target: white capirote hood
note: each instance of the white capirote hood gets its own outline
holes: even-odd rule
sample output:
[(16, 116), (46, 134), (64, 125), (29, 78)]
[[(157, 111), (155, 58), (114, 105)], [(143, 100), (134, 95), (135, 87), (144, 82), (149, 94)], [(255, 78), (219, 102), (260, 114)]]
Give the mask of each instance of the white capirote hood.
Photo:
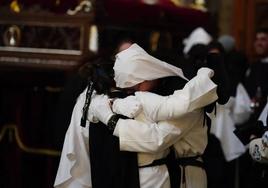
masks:
[(189, 80), (183, 76), (183, 71), (179, 68), (158, 59), (150, 55), (143, 49), (137, 44), (132, 44), (129, 48), (121, 52), (116, 55), (116, 60), (113, 69), (114, 69), (116, 86), (120, 88), (128, 88), (147, 80), (152, 80), (165, 77), (172, 76), (178, 76), (186, 80)]
[(183, 40), (183, 44), (185, 45), (183, 51), (184, 54), (188, 54), (188, 53), (193, 46), (197, 44), (202, 44), (206, 45), (210, 43), (212, 41), (212, 37), (203, 29), (204, 28), (198, 27), (190, 33), (189, 37)]

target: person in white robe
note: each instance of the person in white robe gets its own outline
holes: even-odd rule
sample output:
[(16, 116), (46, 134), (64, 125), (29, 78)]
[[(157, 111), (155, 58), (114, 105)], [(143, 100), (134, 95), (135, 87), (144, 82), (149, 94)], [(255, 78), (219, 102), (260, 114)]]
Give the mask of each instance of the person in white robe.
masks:
[[(61, 160), (54, 186), (57, 187), (91, 187), (90, 174), (90, 169), (88, 141), (88, 121), (85, 129), (80, 126), (80, 119), (82, 115), (82, 104), (84, 104), (85, 98), (85, 92), (83, 92), (78, 99), (74, 109), (70, 126), (66, 134), (65, 141), (61, 157)], [(170, 110), (171, 114), (165, 115), (160, 109), (158, 113), (152, 115), (152, 119), (156, 118), (173, 118), (172, 116), (178, 116), (190, 110), (202, 107), (211, 101), (216, 100), (216, 85), (212, 83), (208, 78), (212, 76), (210, 71), (201, 73), (194, 79), (188, 83), (182, 91), (176, 91), (171, 97), (162, 97), (148, 92), (144, 93), (144, 106), (146, 102), (153, 105), (156, 105), (158, 101), (161, 101), (159, 107), (166, 105), (170, 103), (177, 104), (179, 100), (188, 99), (182, 101), (189, 101), (184, 103), (183, 107), (176, 105), (172, 106), (174, 111)], [(181, 135), (181, 130), (166, 122), (161, 122), (157, 124), (153, 123), (145, 130), (153, 129), (149, 131), (156, 134), (151, 137), (153, 142), (152, 144), (156, 146), (155, 153), (164, 143), (173, 143), (170, 135), (169, 137), (166, 131), (172, 132), (176, 136)], [(150, 183), (154, 183), (155, 179), (159, 182), (164, 180), (168, 187), (168, 177), (166, 169), (163, 165), (162, 167), (155, 167), (151, 169), (144, 170), (145, 173), (153, 169), (158, 174), (157, 178), (154, 177)], [(142, 157), (142, 154), (139, 161), (142, 161), (147, 158), (148, 159), (153, 160), (154, 158), (150, 159), (151, 157)], [(88, 117), (92, 122), (93, 117), (90, 111)], [(150, 94), (156, 101), (152, 104), (151, 102)], [(151, 113), (149, 105), (148, 107), (143, 109)], [(138, 92), (137, 95), (142, 99), (142, 92)], [(141, 175), (145, 178), (144, 182), (148, 181), (148, 176)], [(145, 185), (142, 187), (150, 187), (150, 185)], [(198, 102), (198, 100), (202, 101), (203, 100), (207, 102)], [(120, 130), (120, 126), (118, 126), (118, 130)], [(198, 92), (192, 92), (194, 91), (200, 91)], [(193, 151), (194, 153), (199, 151)], [(184, 155), (182, 151), (181, 155)], [(159, 100), (156, 98), (159, 97)], [(133, 127), (135, 129), (134, 124)], [(189, 135), (188, 139), (190, 139)]]
[[(183, 158), (199, 156), (203, 153), (207, 143), (207, 128), (204, 124), (204, 110), (200, 108), (193, 111), (188, 111), (183, 116), (174, 118), (171, 113), (167, 113), (169, 109), (173, 109), (171, 105), (180, 105), (180, 103), (166, 103), (167, 98), (163, 97), (163, 100), (156, 98), (151, 94), (147, 96), (147, 92), (141, 94), (137, 91), (136, 95), (142, 102), (144, 111), (134, 120), (130, 119), (125, 120), (121, 119), (117, 122), (114, 134), (119, 137), (120, 145), (120, 149), (126, 151), (133, 151), (138, 152), (138, 161), (140, 166), (147, 165), (158, 159), (165, 157), (168, 153), (171, 145), (175, 148), (176, 154), (178, 158)], [(131, 87), (149, 80), (154, 80), (162, 77), (171, 76), (178, 72), (176, 75), (181, 75), (181, 70), (175, 67), (151, 57), (142, 49), (138, 46), (134, 44), (128, 49), (118, 54), (114, 67), (115, 73), (115, 80), (118, 87), (123, 88)], [(168, 180), (168, 173), (165, 165), (157, 166), (140, 169), (140, 181), (141, 187), (169, 187)], [(201, 168), (189, 165), (185, 167), (185, 173), (186, 181), (181, 181), (182, 185), (189, 188), (200, 187), (206, 187), (206, 178), (205, 171)], [(103, 123), (107, 123), (107, 112), (102, 116), (104, 109), (100, 107), (107, 99), (103, 98), (94, 103), (93, 112), (99, 111), (96, 116), (101, 119)], [(164, 100), (166, 104), (170, 104), (165, 110), (161, 110), (160, 105)], [(180, 106), (184, 109), (184, 102), (190, 99), (185, 97)], [(164, 125), (168, 126), (167, 123), (172, 127), (164, 130)], [(170, 121), (160, 121), (166, 118), (170, 118)], [(210, 103), (214, 102), (216, 99), (212, 97)], [(194, 93), (199, 93), (196, 89)], [(166, 113), (170, 115), (166, 115), (161, 114)], [(110, 116), (113, 116), (111, 111)]]
[(231, 161), (239, 157), (246, 152), (246, 148), (243, 144), (237, 137), (234, 133), (236, 126), (242, 126), (249, 118), (251, 114), (250, 99), (245, 89), (241, 83), (237, 85), (236, 93), (236, 97), (231, 97), (227, 103), (223, 105), (217, 104), (217, 110), (216, 115), (214, 111), (211, 113), (209, 115), (212, 121), (211, 128), (210, 132), (218, 138), (221, 144), (224, 156), (227, 161)]
[[(82, 109), (85, 101), (86, 95), (86, 91), (84, 91), (79, 97), (73, 111), (70, 125), (66, 133), (64, 145), (61, 156), (61, 159), (56, 178), (54, 186), (57, 187), (73, 187), (77, 188), (82, 187), (91, 187), (91, 180), (89, 177), (91, 176), (90, 165), (88, 139), (88, 132), (89, 124), (88, 120), (85, 128), (80, 125), (80, 120), (82, 116)], [(166, 105), (165, 108), (160, 108), (159, 113), (161, 109), (166, 109), (167, 105), (164, 103), (165, 101), (171, 103), (175, 104), (180, 100), (188, 101), (188, 104), (183, 106), (186, 108), (181, 108), (180, 105), (173, 105), (174, 110), (170, 110), (171, 112), (174, 111), (173, 116), (175, 115), (179, 116), (182, 114), (186, 113), (188, 109), (194, 110), (194, 108), (201, 107), (210, 101), (204, 102), (201, 100), (208, 100), (206, 99), (214, 100), (216, 99), (215, 92), (215, 85), (208, 79), (211, 75), (211, 73), (208, 74), (202, 73), (201, 72), (194, 78), (188, 82), (183, 90), (174, 92), (174, 95), (167, 97), (162, 97), (148, 92), (144, 95), (149, 98), (145, 101), (150, 102), (150, 95), (152, 95), (156, 100), (154, 104), (159, 101), (160, 106)], [(166, 141), (165, 135), (161, 137), (161, 131), (156, 131), (155, 140), (163, 140), (161, 141), (155, 141), (156, 147), (160, 148)], [(164, 123), (163, 130), (165, 132), (165, 125), (167, 130), (173, 131), (172, 126)], [(203, 95), (193, 95), (197, 92), (190, 92), (195, 90), (203, 91)], [(170, 114), (166, 112), (166, 116), (163, 112), (161, 114), (167, 118), (171, 118)], [(89, 111), (88, 118), (93, 121), (93, 115)], [(140, 97), (142, 96), (142, 92), (138, 92), (136, 96)], [(207, 83), (212, 84), (208, 87), (201, 87), (204, 85), (206, 86)], [(175, 132), (174, 136), (181, 133), (179, 132)], [(168, 180), (168, 176), (164, 176), (164, 179)], [(191, 100), (183, 100), (186, 98), (191, 98)], [(128, 116), (132, 113), (133, 116), (136, 113), (130, 112)], [(155, 126), (156, 130), (160, 126)], [(156, 98), (159, 97), (162, 102)], [(164, 173), (166, 175), (166, 168)], [(124, 106), (120, 109), (123, 110)], [(200, 101), (197, 105), (197, 103), (200, 99)]]

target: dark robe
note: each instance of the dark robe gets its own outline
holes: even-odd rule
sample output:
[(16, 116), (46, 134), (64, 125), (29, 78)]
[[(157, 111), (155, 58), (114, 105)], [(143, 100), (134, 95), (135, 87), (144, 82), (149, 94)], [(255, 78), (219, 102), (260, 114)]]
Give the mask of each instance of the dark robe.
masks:
[(230, 79), (230, 90), (231, 96), (236, 96), (236, 92), (237, 86), (239, 83), (244, 83), (244, 79), (245, 73), (247, 69), (248, 65), (246, 56), (241, 52), (234, 50), (231, 51), (225, 54), (224, 58), (226, 66), (227, 73)]
[(258, 102), (259, 102), (259, 106), (254, 109), (254, 112), (251, 118), (254, 123), (258, 118), (264, 107), (267, 101), (268, 87), (267, 81), (268, 79), (268, 63), (256, 62), (252, 64), (249, 70), (248, 69), (249, 73), (246, 77), (245, 80), (245, 85), (246, 89), (250, 96), (250, 98)]
[(245, 85), (250, 97), (254, 97), (256, 93), (258, 85), (260, 87), (261, 87), (262, 94), (263, 96), (267, 96), (268, 90), (268, 86), (267, 82), (268, 78), (268, 63), (256, 62), (250, 66), (249, 73), (246, 77), (245, 81)]
[[(119, 138), (113, 135), (112, 131), (108, 129), (106, 125), (100, 122), (98, 123), (91, 123), (89, 127), (89, 143), (91, 170), (92, 187), (95, 188), (140, 188), (139, 177), (139, 171), (137, 157), (137, 152), (120, 151), (119, 142)], [(126, 97), (123, 92), (116, 92), (109, 93), (109, 97)], [(119, 118), (127, 118), (122, 116)], [(87, 97), (92, 94), (91, 92)]]
[(100, 123), (95, 124), (91, 124), (89, 130), (89, 141), (91, 168), (91, 172), (92, 184), (93, 188), (139, 188), (139, 177), (137, 157), (137, 153), (131, 152), (120, 151), (119, 146), (119, 141), (118, 137), (113, 136), (111, 132), (107, 129), (106, 125)]

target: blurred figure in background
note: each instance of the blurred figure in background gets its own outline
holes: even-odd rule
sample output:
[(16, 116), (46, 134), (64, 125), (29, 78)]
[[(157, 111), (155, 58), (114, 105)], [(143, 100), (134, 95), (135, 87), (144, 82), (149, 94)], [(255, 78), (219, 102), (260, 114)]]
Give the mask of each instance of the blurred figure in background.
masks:
[(208, 50), (207, 45), (212, 41), (212, 37), (202, 28), (200, 27), (195, 29), (190, 33), (188, 37), (183, 40), (184, 47), (183, 52), (183, 56), (181, 60), (181, 62), (179, 62), (180, 66), (183, 68), (185, 76), (189, 78), (193, 77), (196, 73), (197, 67), (201, 67), (204, 66), (204, 63), (206, 59)]
[(240, 140), (236, 136), (233, 132), (237, 126), (243, 126), (244, 124), (249, 118), (251, 114), (250, 103), (250, 99), (246, 90), (243, 83), (245, 72), (247, 68), (247, 59), (245, 55), (236, 49), (235, 39), (229, 35), (222, 35), (218, 40), (224, 48), (224, 61), (226, 66), (226, 70), (230, 81), (230, 100), (223, 106), (219, 106), (218, 112), (222, 114), (216, 117), (215, 126), (211, 126), (213, 127), (212, 131), (221, 141), (225, 160), (223, 161), (224, 167), (224, 171), (225, 187), (235, 187), (237, 183), (238, 175), (238, 159), (246, 152), (246, 148)]
[(245, 85), (248, 92), (252, 101), (252, 108), (254, 112), (252, 118), (256, 121), (260, 114), (263, 108), (266, 103), (267, 99), (268, 86), (267, 82), (268, 78), (268, 28), (262, 28), (258, 30), (257, 29), (254, 45), (255, 52), (257, 56), (258, 60), (251, 63), (249, 68), (247, 71), (245, 81)]
[[(267, 28), (260, 28), (256, 33), (256, 37), (254, 45), (255, 52), (257, 56), (257, 60), (251, 63), (245, 74), (244, 80), (244, 84), (250, 99), (250, 105), (251, 113), (249, 119), (243, 124), (236, 127), (235, 133), (242, 142), (247, 146), (251, 138), (255, 137), (261, 128), (259, 123), (257, 121), (266, 103), (267, 99), (267, 94), (268, 66), (268, 32)], [(262, 169), (258, 163), (252, 161), (252, 158), (247, 150), (244, 155), (240, 157), (239, 164), (239, 173), (240, 179), (239, 183), (241, 187), (249, 188), (258, 187), (258, 186), (262, 187), (262, 179), (263, 173)], [(258, 138), (262, 136), (258, 134)]]
[(221, 35), (218, 40), (222, 45), (223, 46), (225, 51), (225, 56), (224, 54), (226, 68), (230, 81), (230, 91), (232, 96), (236, 96), (236, 89), (239, 83), (244, 83), (244, 78), (248, 65), (247, 57), (243, 53), (236, 49), (236, 44), (235, 40), (232, 36), (228, 35)]
[(258, 125), (263, 127), (263, 130), (267, 130), (259, 136), (255, 135), (251, 135), (251, 140), (249, 144), (249, 152), (251, 157), (255, 163), (251, 173), (255, 175), (250, 177), (254, 180), (254, 187), (268, 187), (268, 130), (267, 126), (268, 120), (268, 104), (266, 104), (266, 105), (260, 116), (258, 120)]
[[(198, 68), (203, 67), (208, 67), (214, 70), (216, 75), (213, 79), (218, 85), (217, 92), (219, 96), (219, 100), (213, 104), (209, 105), (206, 109), (207, 114), (213, 114), (209, 117), (207, 117), (211, 123), (210, 128), (208, 131), (208, 144), (205, 151), (204, 156), (204, 162), (207, 173), (208, 179), (208, 187), (226, 187), (226, 182), (224, 175), (224, 169), (225, 157), (223, 152), (222, 147), (226, 146), (226, 140), (223, 139), (217, 134), (221, 129), (226, 130), (226, 129), (232, 132), (228, 127), (233, 126), (233, 124), (226, 126), (227, 123), (221, 122), (221, 125), (216, 125), (217, 120), (221, 120), (225, 121), (226, 117), (230, 119), (229, 116), (223, 116), (225, 113), (220, 112), (225, 108), (220, 108), (229, 101), (230, 94), (229, 91), (229, 80), (228, 75), (226, 71), (224, 59), (224, 50), (221, 44), (213, 40), (212, 36), (204, 29), (199, 27), (192, 31), (188, 37), (184, 41), (185, 46), (183, 50), (184, 57), (182, 59), (179, 66), (183, 67), (186, 76), (190, 78), (195, 75)], [(218, 112), (215, 114), (216, 110)], [(217, 131), (215, 131), (217, 127)]]

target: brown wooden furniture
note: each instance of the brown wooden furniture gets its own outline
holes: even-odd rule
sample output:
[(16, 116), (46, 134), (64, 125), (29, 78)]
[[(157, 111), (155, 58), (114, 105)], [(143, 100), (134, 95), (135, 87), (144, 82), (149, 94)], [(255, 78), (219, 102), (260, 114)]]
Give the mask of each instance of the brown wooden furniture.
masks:
[[(17, 14), (13, 13), (6, 13), (4, 14), (0, 13), (0, 67), (12, 67), (46, 69), (50, 69), (69, 70), (74, 68), (80, 64), (87, 57), (91, 55), (88, 47), (89, 45), (89, 28), (93, 20), (93, 14), (80, 14), (71, 16), (64, 14), (42, 13), (21, 13)], [(20, 35), (16, 39), (12, 39), (8, 31), (15, 27), (19, 30)], [(5, 42), (11, 40), (17, 40), (18, 44), (13, 46), (7, 42)]]

